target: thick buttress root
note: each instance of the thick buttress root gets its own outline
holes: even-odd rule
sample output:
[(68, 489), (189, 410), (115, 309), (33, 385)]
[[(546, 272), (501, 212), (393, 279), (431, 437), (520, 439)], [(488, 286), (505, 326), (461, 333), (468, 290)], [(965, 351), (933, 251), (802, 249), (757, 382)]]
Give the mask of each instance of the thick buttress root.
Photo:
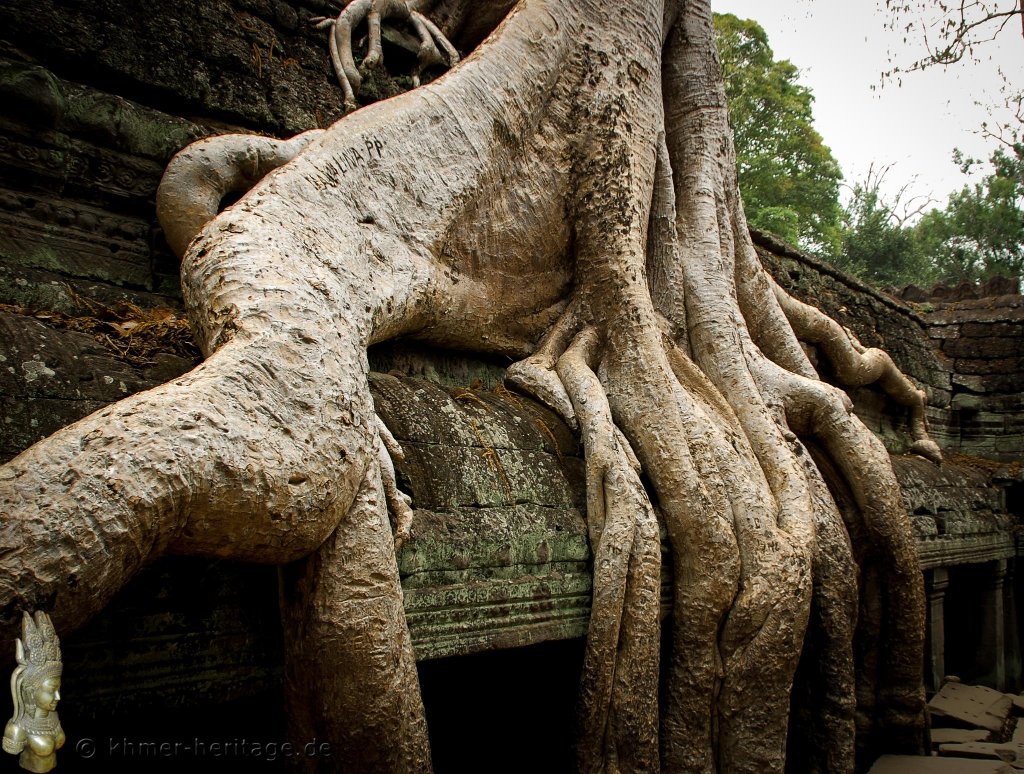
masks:
[[(224, 346), (198, 368), (174, 382), (128, 398), (60, 431), (43, 444), (34, 446), (0, 469), (0, 560), (0, 591), (7, 602), (3, 617), (45, 605), (64, 629), (74, 628), (93, 614), (146, 563), (167, 550), (264, 562), (290, 561), (308, 554), (326, 538), (349, 505), (376, 443), (371, 400), (363, 376), (347, 365), (342, 342), (331, 336), (324, 341), (278, 342), (236, 340)], [(83, 520), (75, 515), (88, 506), (94, 508), (92, 519)], [(312, 410), (321, 418), (319, 428), (304, 420)], [(344, 402), (331, 397), (342, 389), (349, 395)]]
[[(324, 130), (310, 130), (285, 141), (254, 135), (231, 134), (218, 136), (193, 143), (177, 154), (168, 165), (157, 191), (157, 213), (167, 241), (179, 258), (183, 257), (193, 238), (219, 213), (222, 200), (229, 193), (244, 195), (268, 174), (288, 162), (322, 135)], [(388, 508), (393, 520), (396, 551), (410, 538), (413, 514), (411, 498), (397, 487), (394, 460), (405, 459), (401, 447), (379, 416), (375, 416), (376, 456)]]
[[(710, 11), (705, 2), (689, 2), (670, 35), (664, 54), (665, 130), (638, 144), (618, 118), (615, 96), (592, 96), (580, 112), (601, 111), (580, 152), (576, 296), (532, 356), (510, 367), (508, 381), (536, 396), (580, 428), (588, 458), (588, 509), (595, 560), (594, 611), (582, 690), (582, 770), (615, 770), (617, 737), (609, 723), (609, 698), (601, 678), (629, 664), (605, 644), (624, 633), (609, 618), (627, 590), (643, 584), (621, 557), (636, 549), (636, 530), (608, 529), (609, 482), (631, 468), (621, 444), (633, 449), (653, 490), (672, 546), (675, 597), (660, 713), (660, 766), (667, 771), (781, 771), (786, 759), (790, 696), (801, 648), (809, 647), (792, 711), (814, 721), (807, 727), (815, 742), (794, 748), (794, 761), (831, 771), (853, 771), (856, 744), (866, 757), (881, 748), (919, 750), (925, 718), (921, 677), (923, 599), (911, 533), (885, 449), (852, 414), (848, 397), (820, 381), (800, 348), (801, 340), (821, 345), (848, 385), (875, 381), (912, 413), (917, 452), (939, 458), (923, 423), (924, 396), (879, 351), (864, 350), (818, 311), (805, 312), (780, 293), (756, 259), (735, 188), (735, 164), (725, 120), (724, 94), (704, 56), (711, 47)], [(851, 492), (853, 505), (845, 523), (799, 435), (815, 440)], [(855, 556), (884, 575), (879, 620), (859, 619)], [(642, 497), (632, 503), (633, 525), (640, 524), (650, 504)], [(635, 189), (652, 191), (649, 210), (619, 204), (646, 200)], [(608, 544), (617, 546), (619, 562), (605, 563)], [(657, 117), (661, 102), (647, 106)]]
[[(382, 482), (377, 469), (369, 469), (354, 502), (330, 538), (310, 557), (287, 567), (282, 574), (282, 609), (286, 654), (285, 684), (290, 738), (294, 740), (330, 740), (333, 755), (344, 755), (344, 770), (363, 772), (430, 772), (431, 759), (414, 658), (404, 614), (403, 601)], [(332, 768), (330, 761), (308, 758), (303, 762), (310, 771)], [(357, 716), (366, 722), (351, 723)]]
[[(581, 695), (580, 770), (610, 770), (613, 759), (624, 770), (648, 770), (649, 756), (623, 757), (622, 750), (650, 750), (618, 735), (616, 697), (609, 687), (610, 677), (636, 670), (636, 654), (622, 644), (636, 625), (658, 631), (652, 622), (637, 623), (634, 593), (653, 595), (651, 541), (639, 542), (652, 507), (634, 472), (638, 456), (651, 479), (673, 548), (675, 599), (666, 691), (661, 702), (661, 766), (670, 770), (781, 770), (787, 751), (788, 692), (802, 648), (807, 648), (793, 707), (806, 738), (788, 747), (793, 761), (826, 771), (853, 771), (856, 737), (865, 760), (882, 748), (914, 749), (921, 741), (923, 701), (920, 686), (922, 620), (916, 557), (885, 450), (851, 413), (848, 399), (836, 389), (781, 370), (767, 361), (751, 375), (767, 397), (786, 385), (779, 403), (782, 446), (795, 462), (790, 474), (802, 478), (808, 503), (788, 506), (811, 516), (809, 526), (774, 509), (786, 501), (785, 479), (767, 480), (743, 422), (720, 391), (666, 332), (646, 341), (619, 326), (605, 338), (587, 324), (560, 357), (558, 345), (582, 325), (574, 310), (558, 323), (537, 354), (510, 369), (511, 382), (522, 389), (539, 384), (535, 394), (558, 409), (567, 395), (586, 451), (588, 519), (595, 562), (594, 602)], [(854, 647), (858, 602), (856, 554), (882, 572), (881, 620), (860, 622), (862, 662), (855, 680)], [(849, 490), (856, 517), (846, 525), (809, 454), (787, 425), (816, 442)], [(718, 722), (699, 735), (709, 701), (717, 705)], [(680, 460), (664, 461), (686, 449), (692, 476), (678, 476)], [(664, 357), (672, 377), (659, 381), (653, 363)], [(750, 690), (757, 690), (757, 719), (745, 714)], [(630, 697), (645, 697), (642, 674), (634, 677)], [(635, 717), (650, 717), (650, 705), (634, 708)], [(667, 417), (679, 416), (675, 432)], [(853, 552), (851, 532), (861, 546)], [(743, 744), (762, 744), (756, 753)]]
[(557, 362), (557, 375), (566, 387), (579, 421), (585, 449), (588, 524), (594, 564), (593, 598), (580, 696), (579, 769), (588, 772), (602, 772), (611, 760), (623, 771), (658, 771), (658, 690), (660, 635), (660, 542), (655, 514), (639, 478), (639, 466), (625, 438), (616, 430), (605, 393), (594, 371), (600, 354), (597, 330), (589, 328), (582, 331)]

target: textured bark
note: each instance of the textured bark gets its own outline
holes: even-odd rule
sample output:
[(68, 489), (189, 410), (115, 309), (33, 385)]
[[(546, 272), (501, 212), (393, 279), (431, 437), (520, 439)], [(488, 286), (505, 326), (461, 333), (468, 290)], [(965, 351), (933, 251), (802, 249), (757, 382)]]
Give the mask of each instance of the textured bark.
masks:
[[(707, 0), (522, 0), (482, 46), (450, 74), (421, 89), (357, 111), (321, 134), (289, 144), (244, 137), (209, 140), (172, 162), (159, 198), (171, 244), (186, 246), (181, 270), (186, 300), (206, 361), (189, 375), (85, 419), (24, 452), (1, 471), (0, 601), (6, 626), (27, 606), (51, 609), (59, 627), (75, 626), (94, 612), (145, 562), (167, 550), (281, 563), (309, 556), (285, 572), (289, 696), (294, 734), (331, 738), (339, 752), (333, 763), (356, 770), (419, 771), (429, 767), (428, 747), (388, 522), (389, 503), (401, 537), (408, 521), (386, 453), (401, 453), (375, 418), (366, 378), (366, 346), (398, 336), (517, 358), (508, 379), (560, 412), (584, 437), (595, 591), (580, 703), (580, 770), (783, 771), (790, 716), (809, 718), (813, 744), (790, 744), (794, 769), (853, 771), (855, 752), (920, 750), (925, 721), (921, 679), (924, 605), (911, 532), (888, 457), (838, 388), (822, 383), (801, 347), (819, 345), (841, 378), (860, 385), (873, 378), (920, 419), (921, 393), (877, 351), (866, 351), (825, 317), (787, 297), (764, 272), (750, 241), (736, 184), (734, 156)], [(674, 599), (661, 651), (658, 612), (660, 558), (654, 504), (672, 543)], [(472, 39), (472, 3), (435, 3), (441, 30)], [(222, 194), (263, 176), (241, 200), (214, 218)], [(919, 451), (936, 456), (921, 419), (915, 426)], [(366, 15), (395, 12), (393, 5), (364, 3)]]

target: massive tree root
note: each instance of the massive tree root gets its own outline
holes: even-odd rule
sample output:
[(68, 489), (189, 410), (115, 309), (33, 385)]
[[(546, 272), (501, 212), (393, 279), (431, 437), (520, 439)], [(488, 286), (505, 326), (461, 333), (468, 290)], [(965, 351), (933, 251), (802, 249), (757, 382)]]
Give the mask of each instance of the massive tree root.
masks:
[[(880, 750), (920, 750), (924, 731), (922, 586), (909, 525), (886, 451), (853, 414), (846, 394), (820, 380), (801, 346), (818, 346), (841, 378), (859, 385), (873, 379), (912, 411), (919, 451), (937, 457), (923, 424), (923, 395), (877, 350), (865, 350), (826, 317), (782, 293), (760, 265), (743, 217), (707, 0), (523, 0), (482, 47), (453, 73), (419, 90), (356, 112), (330, 129), (287, 146), (255, 138), (216, 138), (178, 158), (160, 199), (185, 216), (163, 218), (170, 242), (185, 249), (182, 272), (187, 303), (207, 361), (186, 377), (103, 410), (23, 453), (0, 472), (2, 624), (12, 628), (22, 608), (46, 607), (64, 629), (93, 614), (143, 563), (168, 550), (280, 563), (307, 557), (286, 572), (287, 680), (294, 733), (333, 740), (345, 770), (424, 771), (429, 755), (392, 544), (406, 537), (411, 513), (395, 484), (389, 456), (401, 453), (375, 417), (366, 382), (366, 346), (396, 336), (514, 357), (508, 380), (558, 410), (583, 435), (595, 584), (581, 696), (579, 766), (584, 771), (774, 771), (793, 770), (851, 771)], [(655, 505), (670, 538), (674, 597), (661, 650), (659, 612), (660, 550)], [(342, 13), (374, 23), (403, 4), (359, 1)], [(223, 193), (263, 176), (240, 201), (214, 218)], [(788, 740), (790, 714), (805, 720), (800, 739)]]

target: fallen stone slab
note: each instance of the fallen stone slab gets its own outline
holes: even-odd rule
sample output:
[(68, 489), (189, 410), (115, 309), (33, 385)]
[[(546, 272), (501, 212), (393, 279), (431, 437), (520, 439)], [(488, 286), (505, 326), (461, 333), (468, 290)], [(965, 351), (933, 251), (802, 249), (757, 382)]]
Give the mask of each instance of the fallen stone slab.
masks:
[(929, 703), (932, 717), (936, 720), (944, 718), (952, 719), (979, 728), (984, 728), (993, 731), (1001, 730), (1014, 704), (1010, 696), (986, 687), (965, 685), (961, 683), (947, 682)]
[(939, 755), (946, 757), (996, 759), (1012, 765), (1017, 769), (1024, 768), (1024, 746), (1010, 742), (1004, 743), (993, 743), (973, 742), (975, 743), (951, 744), (944, 744), (939, 746)]
[(1024, 695), (1013, 695), (1012, 700), (1014, 709), (1019, 713), (1024, 714)]
[(879, 758), (870, 770), (868, 774), (1016, 774), (1015, 769), (1007, 763), (996, 761), (914, 756), (887, 755)]
[(1018, 719), (1012, 735), (1011, 742), (1018, 744), (1024, 744), (1024, 719)]
[(958, 744), (976, 742), (984, 742), (988, 740), (990, 732), (984, 729), (964, 729), (942, 728), (933, 728), (931, 731), (931, 743), (933, 747), (945, 744)]

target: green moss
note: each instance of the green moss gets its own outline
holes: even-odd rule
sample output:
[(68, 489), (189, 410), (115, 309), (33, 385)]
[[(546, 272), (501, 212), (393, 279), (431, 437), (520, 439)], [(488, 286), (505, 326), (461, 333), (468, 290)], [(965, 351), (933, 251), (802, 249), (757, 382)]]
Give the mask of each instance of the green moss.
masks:
[(5, 115), (20, 115), (50, 127), (56, 126), (63, 116), (66, 108), (66, 99), (60, 82), (50, 73), (42, 67), (11, 62), (2, 62), (0, 66), (0, 101)]
[(146, 157), (164, 163), (183, 147), (206, 133), (199, 127), (189, 122), (137, 106), (117, 96), (103, 93), (82, 90), (70, 96), (63, 128), (68, 132), (87, 137), (98, 143), (129, 154)]

